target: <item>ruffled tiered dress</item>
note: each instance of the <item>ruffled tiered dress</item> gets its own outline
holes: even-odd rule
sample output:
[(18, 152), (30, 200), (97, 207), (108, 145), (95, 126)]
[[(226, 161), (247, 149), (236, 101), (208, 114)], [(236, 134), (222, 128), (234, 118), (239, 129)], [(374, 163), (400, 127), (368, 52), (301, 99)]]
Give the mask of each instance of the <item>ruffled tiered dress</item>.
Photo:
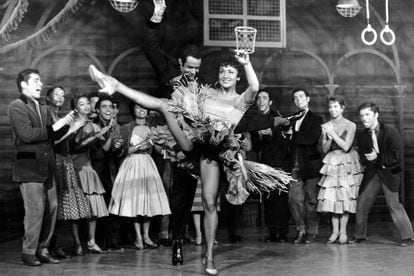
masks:
[[(138, 216), (151, 217), (159, 215), (167, 215), (171, 213), (168, 200), (161, 177), (158, 171), (155, 163), (150, 154), (150, 149), (138, 151), (128, 155), (122, 163), (114, 183), (111, 201), (109, 207), (109, 212), (115, 215), (127, 217), (134, 217)], [(146, 126), (138, 126), (134, 127), (128, 145), (135, 146), (141, 143), (147, 139), (150, 129)]]
[(355, 213), (356, 209), (356, 200), (358, 196), (359, 187), (363, 176), (363, 168), (360, 163), (360, 159), (358, 154), (352, 147), (348, 152), (344, 152), (335, 142), (332, 142), (331, 150), (327, 154), (323, 160), (323, 165), (320, 171), (322, 175), (321, 179), (318, 184), (321, 187), (318, 196), (318, 200), (317, 211), (338, 214), (351, 213)]
[(85, 126), (80, 129), (75, 137), (71, 141), (70, 146), (73, 154), (72, 156), (74, 168), (78, 175), (81, 188), (90, 205), (91, 217), (104, 217), (109, 215), (108, 210), (103, 195), (105, 192), (98, 174), (96, 172), (92, 167), (90, 154), (88, 145), (80, 147), (79, 145), (84, 141), (93, 135), (96, 128), (90, 121)]

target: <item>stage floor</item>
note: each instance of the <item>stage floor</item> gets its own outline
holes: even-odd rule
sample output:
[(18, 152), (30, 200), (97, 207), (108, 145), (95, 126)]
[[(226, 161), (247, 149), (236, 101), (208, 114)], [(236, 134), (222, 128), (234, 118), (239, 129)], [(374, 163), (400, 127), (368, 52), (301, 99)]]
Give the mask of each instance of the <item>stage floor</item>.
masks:
[[(286, 243), (268, 243), (262, 242), (267, 234), (266, 229), (258, 227), (244, 228), (239, 231), (244, 240), (238, 244), (227, 243), (225, 230), (219, 230), (218, 237), (219, 242), (216, 246), (216, 263), (221, 275), (307, 275), (388, 275), (414, 275), (414, 246), (400, 247), (392, 223), (386, 222), (369, 224), (370, 234), (366, 242), (361, 244), (337, 245), (339, 244), (328, 245), (324, 243), (330, 234), (328, 226), (322, 226), (320, 234), (316, 243), (311, 245)], [(30, 267), (23, 265), (20, 259), (21, 253), (21, 239), (0, 244), (0, 275), (147, 275), (204, 275), (203, 268), (200, 262), (204, 247), (191, 244), (184, 244), (185, 263), (181, 266), (171, 266), (171, 247), (161, 247), (157, 249), (134, 250), (130, 247), (100, 255), (88, 254), (63, 260), (61, 264), (53, 265), (45, 264), (39, 267)], [(294, 237), (294, 231), (292, 227), (290, 237)]]

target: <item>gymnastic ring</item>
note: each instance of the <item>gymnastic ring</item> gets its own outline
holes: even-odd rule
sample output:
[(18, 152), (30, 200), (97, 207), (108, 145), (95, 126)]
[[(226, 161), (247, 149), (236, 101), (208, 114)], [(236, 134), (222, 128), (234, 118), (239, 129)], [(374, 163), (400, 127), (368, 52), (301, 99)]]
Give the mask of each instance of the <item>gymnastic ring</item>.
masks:
[[(377, 38), (377, 32), (372, 28), (370, 24), (368, 24), (366, 28), (362, 31), (361, 36), (362, 41), (367, 45), (372, 45), (376, 42)], [(365, 38), (365, 36), (367, 32), (372, 32), (372, 33), (374, 37), (373, 37), (372, 41), (367, 41)]]
[[(384, 29), (382, 30), (380, 34), (380, 38), (383, 43), (388, 46), (392, 45), (395, 41), (395, 35), (394, 31), (390, 29), (388, 25), (385, 25)], [(389, 33), (391, 37), (391, 39), (390, 41), (386, 41), (385, 38), (385, 33)]]

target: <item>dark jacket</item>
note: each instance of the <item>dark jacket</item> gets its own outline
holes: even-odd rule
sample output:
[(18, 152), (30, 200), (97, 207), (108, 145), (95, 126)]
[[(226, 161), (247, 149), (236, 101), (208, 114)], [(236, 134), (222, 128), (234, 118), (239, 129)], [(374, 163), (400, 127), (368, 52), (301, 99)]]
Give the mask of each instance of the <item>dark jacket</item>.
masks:
[[(111, 146), (108, 151), (104, 150), (103, 146), (109, 138), (110, 136), (114, 139), (120, 136), (120, 125), (116, 124), (111, 130), (104, 134), (105, 140), (95, 139), (89, 146), (91, 160), (91, 164), (93, 168), (98, 174), (107, 193), (110, 193), (116, 176), (119, 168), (119, 161), (122, 154), (122, 147), (117, 150)], [(102, 128), (104, 127), (103, 123), (99, 121), (99, 116), (95, 123), (97, 124)]]
[(20, 98), (15, 100), (9, 104), (7, 112), (13, 133), (14, 144), (16, 149), (16, 155), (13, 168), (13, 181), (21, 183), (30, 182), (36, 182), (40, 183), (45, 182), (47, 178), (56, 175), (57, 171), (54, 151), (53, 150), (53, 144), (55, 139), (59, 139), (68, 129), (68, 127), (64, 127), (56, 133), (52, 130), (52, 118), (49, 113), (48, 108), (44, 105), (40, 104), (40, 110), (43, 126), (38, 115), (35, 104), (33, 100), (21, 94)]
[(385, 125), (380, 122), (379, 132), (377, 139), (380, 153), (378, 155), (377, 159), (373, 161), (368, 161), (365, 156), (365, 154), (372, 152), (373, 147), (371, 135), (368, 129), (364, 129), (358, 133), (357, 138), (358, 150), (362, 164), (366, 167), (360, 189), (360, 194), (375, 174), (377, 174), (383, 183), (393, 192), (398, 192), (400, 183), (401, 170), (400, 163), (400, 137), (396, 129)]
[(296, 120), (293, 126), (293, 135), (292, 139), (293, 145), (292, 144), (293, 154), (293, 162), (295, 162), (295, 156), (297, 159), (303, 180), (306, 180), (320, 176), (319, 170), (321, 169), (322, 165), (322, 158), (320, 153), (318, 150), (318, 142), (321, 135), (321, 125), (323, 121), (321, 117), (314, 114), (309, 110), (305, 116), (303, 120), (300, 128), (298, 132), (295, 131)]
[[(282, 134), (282, 130), (280, 126), (276, 127), (271, 127), (272, 133), (271, 135), (266, 135), (260, 136), (258, 131), (252, 131), (251, 134), (252, 141), (253, 151), (259, 153), (259, 157), (258, 161), (262, 163), (276, 168), (280, 168), (286, 170), (290, 170), (290, 157), (289, 140), (285, 138)], [(251, 118), (251, 122), (256, 122), (274, 120), (272, 119), (278, 114), (272, 110), (266, 114), (257, 114)]]

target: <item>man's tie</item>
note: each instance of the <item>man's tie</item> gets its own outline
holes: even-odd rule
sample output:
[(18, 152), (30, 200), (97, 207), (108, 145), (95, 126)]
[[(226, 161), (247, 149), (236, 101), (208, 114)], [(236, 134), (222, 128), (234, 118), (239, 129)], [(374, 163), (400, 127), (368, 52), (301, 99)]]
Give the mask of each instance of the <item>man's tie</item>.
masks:
[(38, 113), (41, 124), (42, 127), (43, 125), (43, 123), (41, 114), (39, 102), (35, 101), (34, 101), (36, 108), (37, 113)]
[(373, 148), (378, 155), (379, 152), (379, 148), (377, 139), (376, 132), (374, 129), (370, 129), (371, 137), (373, 145)]

